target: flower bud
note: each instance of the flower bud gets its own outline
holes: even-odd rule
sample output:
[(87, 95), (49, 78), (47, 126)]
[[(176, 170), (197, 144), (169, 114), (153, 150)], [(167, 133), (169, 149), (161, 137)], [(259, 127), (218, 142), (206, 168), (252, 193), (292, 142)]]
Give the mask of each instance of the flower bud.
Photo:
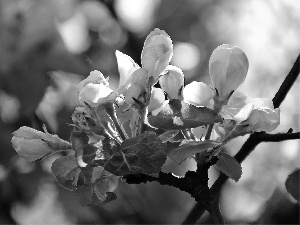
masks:
[(246, 55), (240, 48), (226, 44), (225, 44), (216, 48), (213, 52), (210, 58), (209, 63), (209, 71), (212, 82), (213, 89), (216, 89), (216, 94), (219, 99), (229, 100), (228, 99), (234, 90), (235, 92), (244, 81), (248, 71), (249, 63)]
[(114, 91), (105, 85), (106, 84), (101, 83), (99, 84), (89, 83), (80, 91), (79, 96), (79, 100), (82, 105), (84, 105), (84, 102), (86, 102), (90, 104), (91, 106), (95, 106), (102, 103), (110, 99), (110, 94)]
[(88, 84), (90, 83), (95, 84), (101, 84), (101, 82), (104, 86), (108, 86), (108, 84), (107, 80), (106, 80), (101, 72), (97, 70), (92, 70), (94, 71), (91, 71), (89, 76), (85, 79), (80, 82), (77, 87), (78, 91), (79, 94), (83, 88)]
[(169, 63), (173, 54), (173, 46), (172, 41), (169, 35), (164, 31), (157, 28), (147, 36), (147, 37), (145, 41), (141, 57), (142, 67), (148, 71), (149, 77), (153, 76), (155, 81), (161, 73), (165, 70)]
[(166, 74), (162, 75), (159, 79), (159, 83), (162, 89), (166, 92), (169, 99), (181, 99), (182, 97), (182, 90), (184, 83), (184, 76), (182, 70), (177, 67), (173, 66), (168, 66), (166, 72)]
[(208, 102), (213, 98), (213, 90), (209, 86), (202, 82), (198, 82), (194, 81), (184, 87), (183, 92), (183, 97), (185, 102), (192, 104), (196, 106), (207, 106)]

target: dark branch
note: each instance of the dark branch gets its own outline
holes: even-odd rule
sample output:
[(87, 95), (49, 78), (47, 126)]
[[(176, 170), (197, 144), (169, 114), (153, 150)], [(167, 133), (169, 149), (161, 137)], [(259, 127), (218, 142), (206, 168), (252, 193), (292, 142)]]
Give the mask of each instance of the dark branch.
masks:
[[(255, 133), (251, 134), (240, 150), (235, 157), (236, 160), (241, 163), (255, 148), (259, 143), (264, 142), (278, 142), (286, 140), (300, 139), (299, 132), (295, 133), (288, 132), (288, 133), (269, 134), (264, 132)], [(291, 70), (283, 82), (273, 99), (274, 108), (278, 108), (281, 104), (285, 98), (287, 94), (296, 80), (299, 74), (299, 56), (298, 56)], [(196, 203), (194, 207), (184, 221), (183, 224), (195, 224), (197, 221), (203, 214), (205, 210), (202, 204)], [(211, 188), (211, 193), (216, 197), (220, 192), (221, 188), (228, 178), (225, 174), (221, 174)]]
[(260, 134), (260, 138), (264, 141), (262, 142), (279, 142), (289, 140), (300, 139), (300, 132), (297, 132), (293, 133), (280, 133), (274, 134), (264, 133)]
[(300, 56), (299, 54), (292, 68), (284, 81), (275, 95), (273, 99), (274, 108), (278, 108), (281, 104), (285, 98), (290, 89), (296, 80), (298, 76), (300, 71), (299, 70), (300, 61), (299, 60)]

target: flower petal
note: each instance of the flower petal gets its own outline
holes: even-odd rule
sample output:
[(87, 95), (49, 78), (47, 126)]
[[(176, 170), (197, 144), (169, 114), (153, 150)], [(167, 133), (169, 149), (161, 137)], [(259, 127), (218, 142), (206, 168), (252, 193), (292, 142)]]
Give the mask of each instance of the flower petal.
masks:
[(226, 106), (224, 107), (235, 108), (241, 108), (243, 107), (247, 104), (248, 98), (245, 94), (239, 91), (235, 91), (230, 98)]
[(137, 70), (132, 74), (131, 83), (131, 84), (146, 85), (147, 85), (149, 79), (147, 70), (143, 69), (145, 68), (141, 68)]
[(237, 90), (244, 81), (246, 77), (249, 65), (249, 63), (246, 55), (240, 48), (226, 44), (225, 44), (216, 48), (213, 52), (210, 58), (209, 63), (209, 71), (212, 82), (213, 88), (217, 89), (219, 94), (220, 98), (228, 97), (231, 92)]
[(183, 92), (184, 101), (188, 103), (192, 104), (196, 106), (203, 106), (207, 104), (213, 97), (213, 91), (209, 86), (202, 82), (198, 82), (194, 81), (184, 87)]
[(169, 35), (164, 31), (157, 28), (149, 34), (145, 41), (141, 57), (142, 67), (148, 71), (149, 77), (153, 77), (155, 81), (156, 81), (159, 75), (165, 70), (169, 63), (173, 54), (173, 46), (172, 41)]
[(162, 89), (158, 88), (152, 88), (151, 96), (150, 101), (150, 103), (148, 107), (148, 112), (151, 112), (161, 107), (163, 104), (165, 100), (165, 95)]
[(124, 85), (125, 85), (130, 82), (130, 75), (135, 71), (140, 68), (138, 64), (135, 63), (133, 59), (129, 56), (117, 50), (115, 53), (117, 60), (120, 77), (118, 88), (119, 88)]
[(248, 97), (247, 102), (250, 103), (254, 104), (254, 109), (263, 108), (275, 109), (274, 108), (274, 107), (272, 99), (268, 98), (249, 98)]
[(244, 120), (248, 119), (254, 108), (254, 104), (250, 103), (249, 103), (243, 107), (232, 119), (233, 120), (239, 122), (246, 121)]
[(109, 95), (114, 91), (102, 83), (98, 84), (89, 83), (80, 91), (79, 96), (79, 101), (83, 106), (85, 101), (93, 106), (100, 104), (108, 100)]
[(159, 83), (162, 89), (166, 92), (169, 99), (182, 99), (182, 90), (184, 83), (184, 75), (181, 69), (175, 66), (173, 66), (169, 65), (166, 70), (166, 73), (159, 77)]
[(133, 100), (133, 98), (138, 99), (140, 95), (144, 89), (142, 85), (134, 84), (132, 85), (131, 85), (126, 93), (125, 100), (126, 103), (130, 105), (137, 103)]
[(249, 132), (258, 132), (263, 131), (270, 132), (276, 129), (277, 127), (280, 123), (280, 110), (278, 109), (273, 110), (268, 108), (262, 108), (258, 109), (254, 109), (248, 119), (242, 123), (242, 125), (246, 125), (246, 124), (250, 125), (245, 129)]
[(90, 83), (97, 84), (103, 83), (106, 86), (108, 86), (108, 82), (107, 81), (101, 72), (97, 70), (92, 70), (94, 71), (91, 71), (89, 76), (85, 79), (80, 82), (77, 87), (78, 93), (81, 92), (81, 91), (86, 85)]

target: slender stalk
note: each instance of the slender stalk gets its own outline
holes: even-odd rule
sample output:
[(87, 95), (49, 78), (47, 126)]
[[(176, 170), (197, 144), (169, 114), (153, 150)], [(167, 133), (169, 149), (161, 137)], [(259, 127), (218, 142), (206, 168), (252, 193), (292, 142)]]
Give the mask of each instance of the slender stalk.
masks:
[(205, 137), (205, 140), (209, 140), (210, 139), (214, 124), (210, 124), (208, 127)]
[(114, 108), (114, 103), (110, 102), (107, 102), (102, 105), (105, 110), (107, 114), (113, 122), (117, 131), (120, 136), (123, 142), (126, 139), (128, 139), (128, 137), (127, 135), (120, 124), (116, 115), (115, 106)]
[(192, 139), (192, 138), (190, 134), (187, 130), (188, 129), (182, 129), (181, 132), (183, 135), (185, 139)]

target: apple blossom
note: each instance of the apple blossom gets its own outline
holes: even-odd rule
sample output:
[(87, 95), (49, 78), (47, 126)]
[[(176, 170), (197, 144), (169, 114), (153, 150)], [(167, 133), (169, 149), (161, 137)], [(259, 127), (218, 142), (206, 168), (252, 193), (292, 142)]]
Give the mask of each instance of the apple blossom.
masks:
[(194, 81), (184, 87), (183, 92), (183, 97), (185, 102), (192, 104), (196, 106), (206, 106), (213, 97), (213, 90), (209, 86), (202, 82), (198, 82)]
[[(143, 92), (146, 92), (146, 99), (144, 96), (143, 104), (145, 105), (149, 103), (150, 93), (149, 85), (151, 86), (156, 83), (160, 75), (167, 67), (170, 61), (173, 54), (173, 48), (172, 41), (168, 34), (164, 31), (156, 28), (148, 36), (145, 41), (143, 49), (141, 56), (142, 68), (129, 56), (120, 52), (121, 51), (116, 51), (116, 55), (120, 76), (120, 80), (117, 92), (121, 94), (125, 95), (126, 102), (129, 104), (134, 104), (135, 102), (132, 98), (138, 99), (141, 94), (144, 95)], [(131, 88), (130, 86), (135, 86)]]
[(113, 94), (112, 96), (113, 90), (108, 87), (108, 83), (101, 72), (96, 70), (93, 70), (87, 78), (80, 82), (77, 87), (79, 94), (79, 101), (83, 106), (85, 101), (86, 102), (92, 106), (96, 106), (104, 102), (113, 98)]
[(161, 75), (159, 79), (159, 83), (163, 91), (164, 90), (165, 91), (169, 99), (181, 99), (182, 97), (182, 91), (184, 83), (184, 75), (181, 69), (177, 67), (169, 65), (166, 69), (165, 74)]
[(215, 49), (212, 54), (209, 61), (209, 71), (213, 87), (216, 91), (217, 98), (225, 102), (235, 90), (236, 91), (239, 87), (244, 81), (246, 77), (249, 65), (249, 63), (246, 55), (239, 47), (233, 46), (227, 44), (223, 44)]

